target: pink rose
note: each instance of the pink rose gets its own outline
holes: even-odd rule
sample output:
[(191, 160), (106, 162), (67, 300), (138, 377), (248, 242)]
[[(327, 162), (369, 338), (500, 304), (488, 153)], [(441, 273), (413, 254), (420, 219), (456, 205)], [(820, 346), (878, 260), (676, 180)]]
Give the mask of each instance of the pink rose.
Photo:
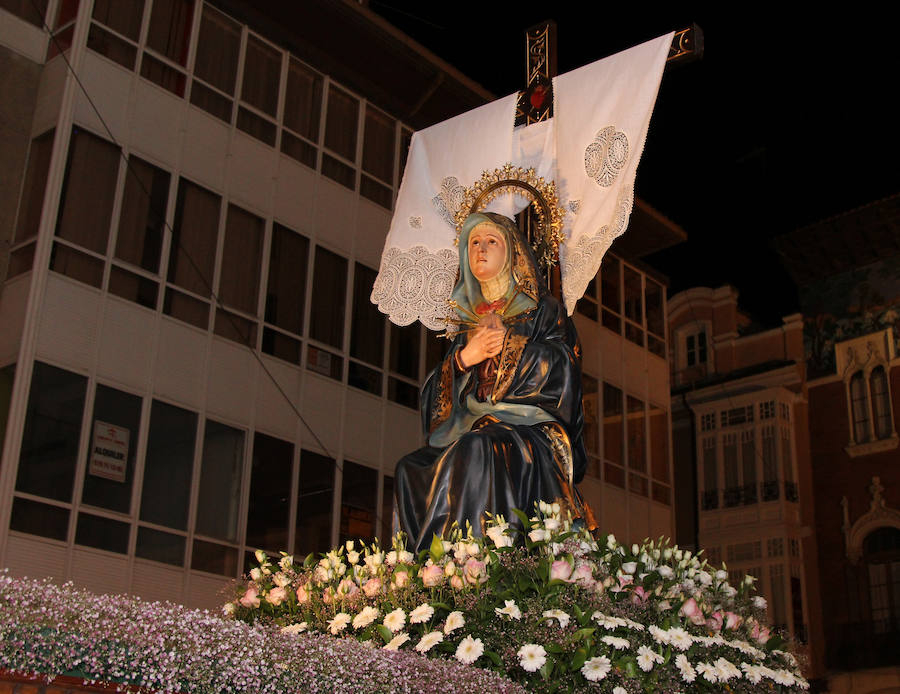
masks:
[(592, 588), (595, 583), (592, 573), (592, 567), (586, 563), (579, 563), (576, 567), (569, 579), (570, 582), (573, 582), (586, 588)]
[(432, 564), (432, 565), (421, 568), (420, 576), (422, 579), (425, 587), (434, 587), (439, 585), (443, 582), (444, 574), (442, 567), (437, 565)]
[(287, 597), (287, 590), (283, 587), (276, 587), (271, 589), (265, 599), (271, 604), (275, 606), (280, 605)]
[(245, 607), (251, 607), (258, 608), (260, 605), (260, 600), (258, 596), (258, 591), (256, 587), (251, 585), (240, 599), (239, 602)]
[(309, 601), (308, 584), (298, 587), (296, 592), (298, 603), (303, 604), (307, 603)]
[(485, 563), (474, 558), (470, 558), (466, 562), (463, 568), (464, 576), (467, 582), (473, 584), (486, 582), (488, 579), (486, 571)]
[(335, 596), (335, 592), (333, 587), (329, 586), (323, 593), (323, 601), (327, 604), (331, 604), (334, 600)]
[(572, 567), (567, 560), (555, 560), (550, 567), (550, 580), (558, 580), (567, 581), (572, 573)]
[(721, 631), (723, 624), (723, 614), (719, 611), (715, 611), (706, 621), (706, 625), (711, 631), (716, 632)]
[(680, 610), (680, 614), (686, 617), (694, 624), (700, 626), (705, 624), (705, 618), (699, 606), (694, 598), (689, 598), (682, 606)]
[(634, 588), (632, 595), (632, 600), (633, 604), (637, 605), (641, 605), (645, 604), (649, 596), (649, 595), (642, 586), (638, 586)]
[(730, 630), (734, 630), (741, 626), (743, 621), (742, 617), (732, 612), (726, 612), (724, 616), (725, 618), (725, 628)]
[(396, 571), (393, 577), (393, 583), (396, 588), (403, 588), (408, 584), (409, 580), (409, 573), (406, 571)]
[(753, 627), (751, 635), (759, 644), (764, 645), (767, 643), (771, 635), (769, 628), (756, 622)]
[(370, 598), (375, 597), (380, 592), (382, 585), (381, 579), (376, 578), (371, 578), (363, 585), (362, 589), (365, 595)]
[(451, 587), (457, 590), (461, 590), (464, 586), (463, 580), (459, 574), (454, 574), (450, 579), (450, 583)]
[(357, 585), (350, 579), (345, 578), (340, 581), (337, 591), (338, 595), (343, 596), (351, 596), (358, 591)]

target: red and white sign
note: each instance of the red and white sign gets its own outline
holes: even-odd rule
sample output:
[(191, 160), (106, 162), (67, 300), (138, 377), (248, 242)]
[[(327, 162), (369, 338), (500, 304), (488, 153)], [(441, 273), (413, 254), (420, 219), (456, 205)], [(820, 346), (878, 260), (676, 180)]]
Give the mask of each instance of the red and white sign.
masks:
[(89, 474), (119, 482), (126, 482), (126, 475), (130, 434), (129, 429), (97, 420), (94, 424), (94, 428), (89, 465)]

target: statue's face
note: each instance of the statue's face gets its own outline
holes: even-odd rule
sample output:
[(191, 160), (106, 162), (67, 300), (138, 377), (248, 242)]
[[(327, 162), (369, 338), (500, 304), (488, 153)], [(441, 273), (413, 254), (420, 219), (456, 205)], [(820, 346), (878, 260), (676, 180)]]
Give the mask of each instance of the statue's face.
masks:
[(495, 226), (483, 223), (478, 225), (470, 232), (468, 242), (468, 251), (469, 263), (472, 274), (480, 281), (485, 281), (494, 278), (502, 269), (506, 260), (506, 242), (503, 235)]

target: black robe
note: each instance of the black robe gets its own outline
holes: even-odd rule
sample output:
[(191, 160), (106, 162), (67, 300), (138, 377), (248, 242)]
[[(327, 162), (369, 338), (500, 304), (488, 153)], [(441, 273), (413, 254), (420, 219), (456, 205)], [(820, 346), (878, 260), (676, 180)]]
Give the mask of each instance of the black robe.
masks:
[(433, 533), (443, 537), (454, 520), (464, 529), (468, 520), (475, 535), (482, 535), (484, 511), (503, 515), (511, 525), (520, 525), (511, 509), (518, 508), (531, 516), (537, 500), (575, 499), (572, 483), (582, 479), (586, 464), (582, 435), (583, 421), (580, 351), (574, 326), (560, 303), (551, 296), (543, 296), (534, 310), (522, 315), (508, 330), (498, 362), (490, 397), (484, 402), (476, 402), (477, 366), (462, 372), (456, 363), (456, 352), (465, 346), (466, 334), (458, 334), (446, 358), (436, 367), (421, 391), (421, 409), (428, 445), (402, 458), (397, 465), (395, 483), (398, 517), (409, 548), (417, 552), (430, 546)]

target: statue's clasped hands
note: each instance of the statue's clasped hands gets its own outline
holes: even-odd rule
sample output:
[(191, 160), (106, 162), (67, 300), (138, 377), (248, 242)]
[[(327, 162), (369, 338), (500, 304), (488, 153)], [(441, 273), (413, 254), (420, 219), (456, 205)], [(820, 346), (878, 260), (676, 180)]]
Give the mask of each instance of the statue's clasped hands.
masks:
[(501, 352), (506, 331), (502, 321), (496, 313), (491, 312), (485, 315), (481, 320), (478, 327), (470, 334), (466, 345), (459, 354), (460, 360), (465, 368), (469, 368), (480, 363), (486, 359), (496, 356)]

